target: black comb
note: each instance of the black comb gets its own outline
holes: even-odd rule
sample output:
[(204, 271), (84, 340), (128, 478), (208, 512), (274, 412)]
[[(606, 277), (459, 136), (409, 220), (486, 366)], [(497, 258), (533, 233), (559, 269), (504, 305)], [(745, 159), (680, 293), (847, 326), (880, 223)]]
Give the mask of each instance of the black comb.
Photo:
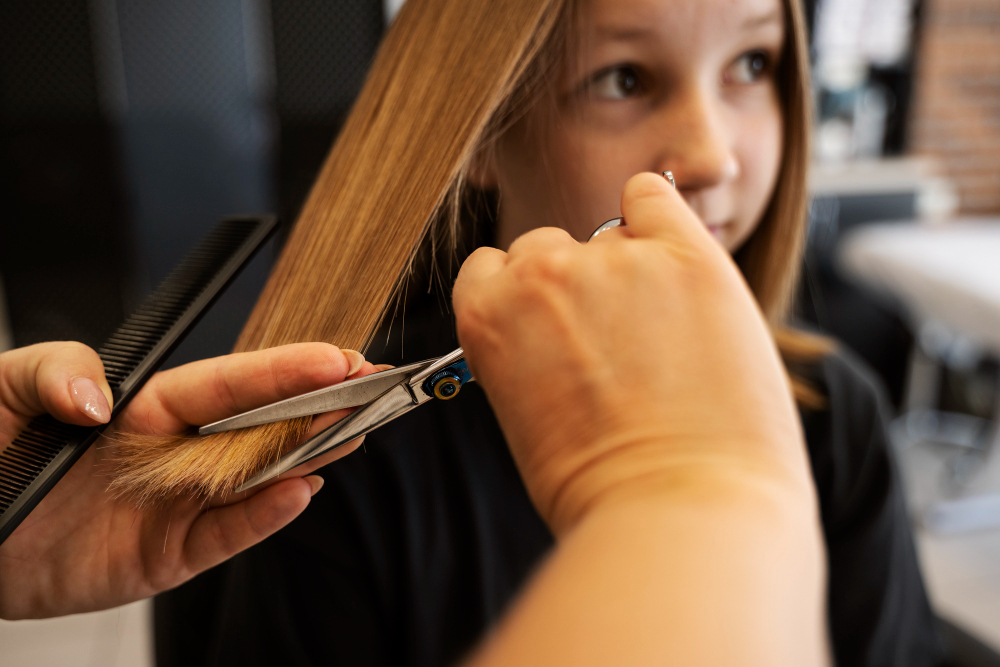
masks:
[[(112, 419), (117, 416), (276, 229), (278, 220), (272, 216), (226, 219), (219, 223), (106, 342), (99, 352), (114, 397)], [(48, 415), (33, 420), (0, 455), (0, 544), (4, 541), (107, 427), (84, 427), (62, 424)]]

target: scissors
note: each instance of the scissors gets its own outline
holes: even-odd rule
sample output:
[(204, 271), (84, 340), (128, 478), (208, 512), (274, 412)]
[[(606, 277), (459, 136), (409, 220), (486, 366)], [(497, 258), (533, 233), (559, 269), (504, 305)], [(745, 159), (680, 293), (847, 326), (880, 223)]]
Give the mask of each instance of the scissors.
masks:
[[(347, 408), (360, 407), (356, 411), (307, 440), (272, 463), (237, 488), (235, 492), (242, 492), (282, 474), (327, 452), (350, 442), (432, 400), (450, 400), (456, 397), (463, 386), (474, 379), (464, 357), (464, 350), (459, 348), (444, 356), (384, 371), (290, 398), (200, 427), (199, 435), (208, 435)], [(625, 225), (623, 218), (615, 218), (599, 226), (589, 237), (588, 241), (609, 230)], [(672, 173), (668, 171), (662, 174), (676, 188)]]

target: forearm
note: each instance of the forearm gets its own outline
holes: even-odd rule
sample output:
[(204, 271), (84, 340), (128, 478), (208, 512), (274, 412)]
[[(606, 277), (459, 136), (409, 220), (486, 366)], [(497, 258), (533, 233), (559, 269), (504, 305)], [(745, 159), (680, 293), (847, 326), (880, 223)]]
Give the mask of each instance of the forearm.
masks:
[(796, 665), (827, 664), (824, 612), (824, 564), (820, 534), (812, 499), (768, 483), (735, 479), (696, 483), (686, 490), (611, 504), (593, 510), (565, 535), (544, 567), (473, 661), (476, 665), (551, 664)]

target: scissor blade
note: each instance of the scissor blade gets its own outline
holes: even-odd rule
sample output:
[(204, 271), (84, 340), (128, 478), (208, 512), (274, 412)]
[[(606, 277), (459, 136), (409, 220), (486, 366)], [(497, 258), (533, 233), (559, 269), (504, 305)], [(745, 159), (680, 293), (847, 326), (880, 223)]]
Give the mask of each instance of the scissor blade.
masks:
[(241, 492), (280, 475), (330, 450), (340, 446), (368, 433), (406, 413), (430, 399), (421, 393), (416, 398), (405, 385), (397, 385), (375, 400), (319, 433), (282, 457), (235, 490)]
[(199, 428), (199, 435), (206, 435), (239, 429), (299, 417), (318, 414), (334, 410), (367, 404), (384, 393), (393, 386), (402, 382), (428, 365), (431, 361), (426, 361), (388, 370), (345, 382), (271, 404)]

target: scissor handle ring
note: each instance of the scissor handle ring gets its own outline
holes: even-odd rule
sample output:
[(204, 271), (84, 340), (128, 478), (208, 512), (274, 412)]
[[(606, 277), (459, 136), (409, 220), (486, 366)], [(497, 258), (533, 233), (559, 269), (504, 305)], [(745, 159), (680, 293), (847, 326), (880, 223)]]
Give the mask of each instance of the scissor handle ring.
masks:
[(434, 379), (432, 384), (434, 397), (441, 400), (449, 400), (457, 396), (462, 386), (461, 378), (456, 375), (449, 373), (444, 373)]

